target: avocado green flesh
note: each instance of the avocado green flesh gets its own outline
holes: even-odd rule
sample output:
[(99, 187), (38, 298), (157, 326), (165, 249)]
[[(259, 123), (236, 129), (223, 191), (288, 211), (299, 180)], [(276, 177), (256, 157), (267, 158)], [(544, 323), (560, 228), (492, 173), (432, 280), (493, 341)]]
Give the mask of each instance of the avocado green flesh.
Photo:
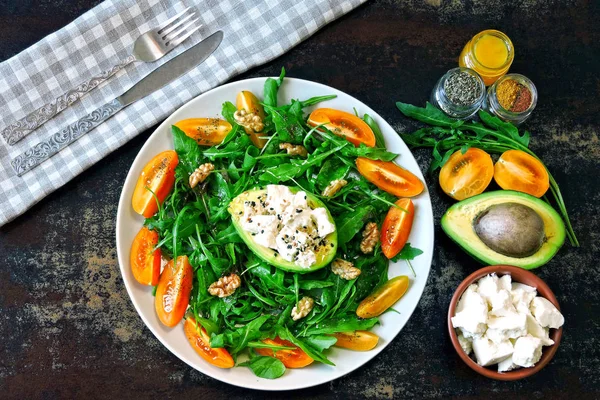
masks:
[[(267, 193), (266, 189), (257, 189), (244, 192), (232, 200), (227, 210), (231, 214), (233, 224), (239, 235), (253, 253), (267, 263), (284, 270), (301, 273), (306, 273), (315, 271), (324, 267), (332, 261), (337, 251), (337, 229), (325, 237), (326, 245), (320, 247), (315, 253), (317, 261), (309, 267), (303, 267), (298, 265), (291, 261), (287, 261), (280, 256), (277, 250), (263, 246), (255, 242), (253, 237), (250, 232), (243, 229), (241, 219), (244, 209), (244, 202), (249, 201), (259, 201), (258, 197), (262, 196), (266, 197)], [(324, 204), (312, 194), (307, 192), (307, 201), (309, 206), (313, 209), (321, 207), (325, 208), (330, 221), (335, 224), (333, 218)], [(299, 189), (290, 187), (291, 192), (296, 193)]]
[[(550, 205), (539, 199), (524, 193), (513, 191), (494, 191), (481, 194), (459, 202), (449, 208), (442, 218), (441, 222), (442, 228), (448, 236), (473, 257), (482, 263), (489, 265), (505, 264), (518, 266), (527, 269), (533, 269), (545, 264), (556, 254), (564, 242), (565, 236), (565, 229), (564, 224), (560, 216)], [(526, 206), (535, 212), (543, 222), (543, 241), (537, 250), (530, 255), (518, 254), (520, 252), (515, 249), (514, 256), (500, 253), (489, 247), (478, 235), (475, 225), (482, 214), (499, 207), (511, 203)], [(507, 230), (515, 238), (504, 238), (508, 240), (530, 240), (535, 242), (538, 231), (527, 231), (528, 226), (521, 226), (517, 233)], [(521, 237), (517, 235), (529, 235)]]

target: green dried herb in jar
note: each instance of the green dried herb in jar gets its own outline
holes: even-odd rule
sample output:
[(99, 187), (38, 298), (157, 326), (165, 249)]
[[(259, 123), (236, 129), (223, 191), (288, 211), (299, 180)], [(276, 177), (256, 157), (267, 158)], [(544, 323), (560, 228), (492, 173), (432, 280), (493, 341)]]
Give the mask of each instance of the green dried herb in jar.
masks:
[(464, 68), (460, 67), (449, 70), (437, 83), (431, 95), (431, 103), (438, 107), (448, 115), (454, 118), (465, 119), (474, 115), (481, 106), (485, 98), (485, 86), (480, 76), (474, 71), (468, 68)]

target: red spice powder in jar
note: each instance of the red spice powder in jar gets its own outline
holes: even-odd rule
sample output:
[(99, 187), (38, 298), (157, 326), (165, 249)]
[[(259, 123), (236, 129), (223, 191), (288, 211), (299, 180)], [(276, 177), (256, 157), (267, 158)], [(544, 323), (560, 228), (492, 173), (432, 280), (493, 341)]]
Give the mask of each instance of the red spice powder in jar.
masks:
[(532, 96), (531, 92), (528, 88), (522, 85), (517, 95), (516, 99), (511, 108), (510, 111), (519, 113), (527, 110), (531, 106), (532, 100)]

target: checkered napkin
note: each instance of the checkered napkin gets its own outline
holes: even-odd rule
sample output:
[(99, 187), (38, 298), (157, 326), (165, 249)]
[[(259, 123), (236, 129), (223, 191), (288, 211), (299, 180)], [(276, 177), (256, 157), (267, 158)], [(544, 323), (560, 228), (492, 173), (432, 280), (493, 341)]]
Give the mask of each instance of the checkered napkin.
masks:
[[(181, 46), (156, 63), (135, 63), (122, 72), (12, 147), (0, 139), (0, 226), (8, 222), (139, 133), (162, 120), (187, 101), (238, 74), (277, 57), (311, 35), (322, 27), (367, 0), (126, 0), (107, 0), (59, 31), (50, 35), (14, 57), (0, 64), (0, 128), (7, 126), (70, 89), (118, 63), (130, 54), (136, 38), (189, 6), (194, 7), (203, 27)], [(176, 81), (128, 107), (36, 168), (18, 178), (10, 164), (10, 160), (37, 143), (121, 94), (159, 65), (208, 36), (217, 30), (224, 31), (224, 38), (219, 48), (203, 63)]]

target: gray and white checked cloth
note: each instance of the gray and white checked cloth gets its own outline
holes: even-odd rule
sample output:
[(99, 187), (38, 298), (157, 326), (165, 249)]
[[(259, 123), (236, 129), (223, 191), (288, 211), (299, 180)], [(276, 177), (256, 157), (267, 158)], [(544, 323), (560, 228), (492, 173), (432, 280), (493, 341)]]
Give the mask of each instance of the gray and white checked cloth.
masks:
[[(125, 143), (142, 131), (162, 120), (179, 107), (194, 97), (253, 67), (274, 59), (310, 36), (320, 28), (367, 0), (182, 0), (107, 0), (66, 26), (10, 59), (0, 64), (0, 114), (2, 127), (12, 123), (82, 82), (111, 67), (129, 55), (136, 37), (190, 6), (194, 7), (203, 27), (176, 50), (156, 63), (131, 65), (108, 82), (12, 147), (0, 140), (0, 226), (15, 218), (40, 200)], [(178, 80), (128, 107), (36, 168), (18, 178), (9, 163), (12, 159), (35, 144), (121, 94), (159, 65), (205, 38), (217, 30), (224, 31), (224, 38), (219, 48), (206, 61)]]

